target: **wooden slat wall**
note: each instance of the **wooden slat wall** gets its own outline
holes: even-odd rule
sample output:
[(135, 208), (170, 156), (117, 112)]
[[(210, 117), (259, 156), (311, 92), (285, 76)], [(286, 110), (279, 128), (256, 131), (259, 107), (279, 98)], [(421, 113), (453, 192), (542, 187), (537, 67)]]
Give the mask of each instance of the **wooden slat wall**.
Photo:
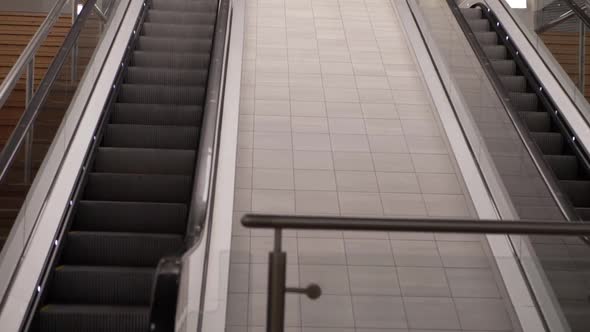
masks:
[[(541, 36), (545, 44), (559, 63), (560, 63), (566, 72), (576, 84), (578, 81), (578, 56), (579, 34), (570, 32), (545, 32)], [(584, 94), (587, 99), (590, 100), (590, 36), (586, 36), (586, 43), (585, 70), (585, 85)]]

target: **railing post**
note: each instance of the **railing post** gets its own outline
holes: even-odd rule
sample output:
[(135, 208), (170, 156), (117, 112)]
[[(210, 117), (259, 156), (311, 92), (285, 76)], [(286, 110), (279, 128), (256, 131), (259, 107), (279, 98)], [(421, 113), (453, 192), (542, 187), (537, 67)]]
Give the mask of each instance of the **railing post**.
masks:
[[(78, 44), (76, 40), (71, 50), (71, 68), (70, 79), (72, 84), (74, 84), (77, 78), (77, 56)], [(72, 7), (71, 10), (71, 21), (73, 27), (78, 15), (77, 6), (78, 4), (78, 0), (71, 0)]]
[(282, 230), (279, 228), (275, 229), (274, 250), (269, 253), (268, 295), (267, 302), (267, 332), (283, 332), (284, 328), (286, 275), (286, 253), (282, 251), (281, 247), (282, 237)]
[[(33, 126), (31, 126), (25, 137), (24, 158), (24, 162), (23, 166), (24, 176), (23, 180), (25, 184), (29, 184), (31, 180), (32, 174), (32, 160), (33, 130)], [(26, 74), (26, 92), (25, 109), (28, 108), (34, 94), (35, 74), (35, 57), (33, 56), (27, 65)]]
[(586, 30), (584, 22), (580, 20), (579, 48), (579, 55), (578, 59), (579, 63), (579, 72), (578, 83), (580, 91), (585, 95), (585, 56), (586, 58), (585, 51), (585, 45), (586, 41), (585, 34)]

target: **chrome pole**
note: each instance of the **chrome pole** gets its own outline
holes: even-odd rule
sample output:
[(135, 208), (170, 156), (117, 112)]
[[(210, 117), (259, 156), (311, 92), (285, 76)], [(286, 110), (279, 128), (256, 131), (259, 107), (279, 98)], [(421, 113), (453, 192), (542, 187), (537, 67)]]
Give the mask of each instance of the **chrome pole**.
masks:
[[(27, 133), (25, 138), (24, 157), (24, 163), (23, 167), (24, 173), (24, 178), (23, 180), (25, 184), (29, 184), (31, 182), (32, 172), (32, 160), (33, 138), (33, 130), (34, 126), (32, 125)], [(33, 56), (27, 65), (26, 74), (26, 91), (25, 110), (29, 105), (34, 95), (35, 71), (35, 57)]]
[(586, 29), (583, 21), (580, 21), (579, 47), (579, 73), (578, 82), (579, 88), (584, 95), (585, 93), (585, 57), (586, 59), (585, 50), (585, 45), (586, 41), (585, 34)]
[[(77, 40), (71, 50), (71, 72), (70, 79), (72, 84), (76, 83), (77, 75), (77, 57), (78, 45)], [(71, 20), (72, 26), (73, 26), (77, 18), (78, 14), (77, 6), (79, 1), (75, 0), (71, 0)]]

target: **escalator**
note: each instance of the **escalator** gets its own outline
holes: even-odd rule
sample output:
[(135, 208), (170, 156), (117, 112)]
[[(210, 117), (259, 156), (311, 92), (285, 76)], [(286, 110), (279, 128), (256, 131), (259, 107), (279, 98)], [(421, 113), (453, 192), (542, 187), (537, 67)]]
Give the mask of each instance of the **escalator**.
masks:
[(79, 200), (71, 203), (75, 205), (56, 254), (49, 266), (43, 289), (31, 311), (29, 331), (148, 331), (150, 327), (150, 309), (155, 271), (159, 261), (166, 256), (182, 254), (186, 249), (185, 238), (205, 97), (218, 2), (207, 0), (154, 0), (149, 2), (137, 30), (139, 37), (133, 38), (128, 65), (123, 74), (123, 81), (114, 91), (114, 101), (104, 110), (105, 116), (94, 150), (90, 155), (91, 165), (81, 185)]
[(590, 220), (590, 164), (587, 152), (576, 140), (575, 135), (540, 81), (531, 70), (527, 62), (520, 54), (519, 50), (514, 44), (493, 12), (488, 9), (486, 5), (480, 3), (468, 8), (461, 8), (461, 13), (474, 37), (490, 65), (492, 77), (498, 81), (505, 97), (509, 100), (514, 118), (519, 119), (524, 126), (528, 138), (534, 142), (536, 152), (551, 171), (560, 197), (564, 197), (578, 220)]

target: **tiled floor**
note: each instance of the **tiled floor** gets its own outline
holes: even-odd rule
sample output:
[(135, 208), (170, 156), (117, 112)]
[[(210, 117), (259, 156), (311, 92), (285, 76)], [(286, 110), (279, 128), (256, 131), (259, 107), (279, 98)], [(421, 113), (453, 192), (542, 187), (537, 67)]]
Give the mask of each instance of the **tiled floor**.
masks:
[[(239, 217), (248, 211), (294, 214), (380, 216), (469, 217), (473, 211), (434, 112), (395, 12), (388, 0), (247, 0), (246, 35), (243, 63), (238, 153), (227, 331), (264, 331), (265, 320), (267, 257), (273, 241), (268, 230), (246, 230), (239, 225)], [(323, 289), (323, 296), (315, 302), (292, 294), (288, 296), (286, 324), (291, 332), (443, 331), (515, 331), (502, 285), (498, 283), (484, 240), (478, 236), (355, 232), (287, 231), (283, 243), (288, 255), (288, 285), (303, 285), (316, 281)]]

